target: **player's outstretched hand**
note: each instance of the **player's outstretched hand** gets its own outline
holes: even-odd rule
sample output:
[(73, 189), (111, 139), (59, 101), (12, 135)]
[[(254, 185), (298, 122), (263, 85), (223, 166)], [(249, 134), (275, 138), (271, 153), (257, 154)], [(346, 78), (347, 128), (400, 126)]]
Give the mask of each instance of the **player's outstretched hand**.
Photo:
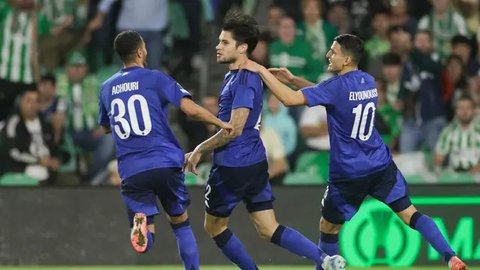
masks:
[(294, 75), (286, 68), (269, 68), (268, 70), (280, 81), (285, 84), (289, 84), (294, 78)]
[(186, 171), (192, 172), (193, 174), (198, 175), (198, 173), (197, 166), (201, 158), (202, 154), (198, 151), (193, 150), (195, 151), (192, 152), (188, 154), (190, 154), (186, 160)]
[(249, 59), (247, 61), (240, 65), (240, 69), (244, 69), (257, 73), (259, 72), (262, 66), (254, 61)]
[(228, 135), (232, 134), (233, 130), (233, 126), (229, 123), (225, 122), (222, 122), (221, 128), (225, 130), (226, 131)]

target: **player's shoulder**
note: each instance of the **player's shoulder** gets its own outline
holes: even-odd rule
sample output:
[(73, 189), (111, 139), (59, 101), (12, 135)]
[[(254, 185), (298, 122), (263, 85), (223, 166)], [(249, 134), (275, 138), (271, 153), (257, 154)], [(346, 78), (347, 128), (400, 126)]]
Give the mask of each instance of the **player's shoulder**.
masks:
[(248, 70), (243, 69), (239, 71), (238, 78), (238, 82), (240, 85), (251, 86), (258, 86), (261, 82), (261, 78), (259, 74)]
[(324, 80), (316, 85), (318, 87), (324, 87), (322, 88), (331, 87), (338, 87), (339, 84), (341, 84), (341, 76), (335, 75), (331, 77), (325, 80)]
[(174, 81), (174, 79), (169, 75), (162, 71), (158, 70), (145, 69), (148, 74), (155, 78), (159, 80), (163, 83), (163, 82)]
[(109, 88), (109, 87), (112, 83), (113, 82), (121, 75), (120, 71), (118, 71), (118, 72), (114, 74), (103, 82), (101, 85), (101, 90), (106, 89), (104, 88)]

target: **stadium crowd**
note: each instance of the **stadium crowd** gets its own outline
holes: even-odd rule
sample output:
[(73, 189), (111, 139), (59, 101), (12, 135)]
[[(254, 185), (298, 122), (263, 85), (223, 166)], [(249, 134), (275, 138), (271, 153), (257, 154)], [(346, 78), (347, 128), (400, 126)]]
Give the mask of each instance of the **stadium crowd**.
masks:
[[(383, 139), (395, 155), (395, 159), (409, 181), (416, 183), (443, 182), (478, 182), (480, 170), (480, 20), (480, 3), (473, 0), (178, 0), (0, 0), (0, 176), (0, 184), (99, 185), (120, 183), (114, 156), (114, 142), (112, 137), (103, 135), (97, 125), (98, 111), (98, 94), (101, 83), (120, 68), (120, 61), (113, 56), (112, 44), (115, 33), (131, 29), (139, 32), (147, 43), (149, 68), (162, 70), (184, 85), (202, 105), (215, 115), (218, 111), (217, 93), (222, 79), (204, 94), (198, 88), (199, 77), (208, 76), (207, 81), (215, 80), (214, 76), (201, 71), (214, 55), (214, 46), (205, 49), (206, 40), (216, 43), (219, 23), (230, 8), (237, 8), (258, 18), (263, 31), (252, 58), (268, 67), (285, 67), (295, 74), (316, 83), (333, 76), (326, 71), (326, 54), (336, 34), (353, 33), (364, 39), (365, 55), (359, 67), (375, 76), (378, 95), (378, 109), (375, 113), (375, 124)], [(328, 176), (329, 142), (325, 107), (287, 108), (266, 91), (261, 129), (261, 135), (267, 151), (270, 177), (273, 184), (324, 184)], [(205, 126), (172, 109), (171, 116), (174, 130), (186, 152), (216, 132), (215, 127)], [(188, 184), (202, 184), (209, 170), (209, 159), (201, 165), (200, 176), (187, 175)]]

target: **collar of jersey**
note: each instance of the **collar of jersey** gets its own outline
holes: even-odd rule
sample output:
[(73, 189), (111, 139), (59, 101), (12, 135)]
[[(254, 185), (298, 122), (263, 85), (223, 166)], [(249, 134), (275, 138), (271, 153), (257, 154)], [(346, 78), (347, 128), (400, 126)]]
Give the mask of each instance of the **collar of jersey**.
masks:
[(142, 68), (139, 66), (131, 66), (133, 67), (123, 68), (122, 67), (122, 72), (131, 71), (132, 70)]

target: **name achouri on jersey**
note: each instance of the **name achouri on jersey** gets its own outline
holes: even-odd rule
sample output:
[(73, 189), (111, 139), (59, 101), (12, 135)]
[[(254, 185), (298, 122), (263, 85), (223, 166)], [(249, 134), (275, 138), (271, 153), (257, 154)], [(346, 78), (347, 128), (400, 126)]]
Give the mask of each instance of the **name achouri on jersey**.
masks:
[(112, 95), (120, 94), (125, 92), (139, 90), (139, 82), (137, 81), (133, 82), (128, 82), (112, 86)]
[(378, 96), (377, 89), (375, 88), (373, 89), (371, 89), (363, 91), (349, 92), (349, 101), (356, 101), (361, 100), (370, 99), (374, 98)]

